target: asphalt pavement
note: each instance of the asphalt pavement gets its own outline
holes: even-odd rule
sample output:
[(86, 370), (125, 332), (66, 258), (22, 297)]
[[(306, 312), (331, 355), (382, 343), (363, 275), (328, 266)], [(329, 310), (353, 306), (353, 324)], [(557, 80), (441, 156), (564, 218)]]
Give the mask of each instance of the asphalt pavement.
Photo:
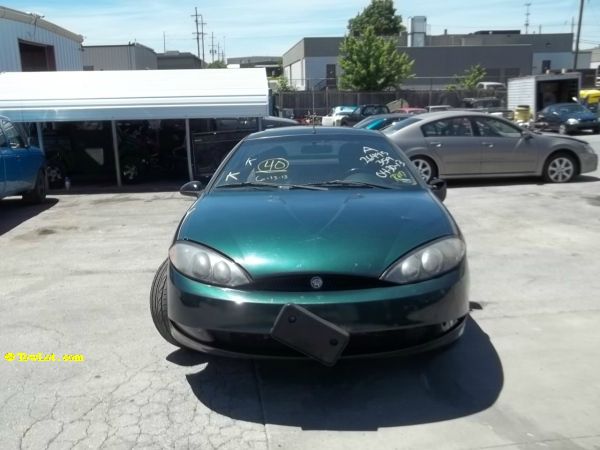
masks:
[[(343, 362), (331, 370), (313, 363), (253, 362), (213, 358), (176, 349), (161, 339), (151, 321), (147, 299), (155, 269), (164, 261), (176, 225), (192, 201), (173, 192), (67, 195), (52, 196), (43, 206), (24, 206), (14, 199), (0, 202), (0, 448), (40, 448), (371, 449), (600, 449), (600, 309), (598, 301), (600, 289), (600, 170), (563, 185), (544, 184), (538, 179), (451, 182), (446, 203), (466, 237), (470, 264), (472, 315), (463, 339), (448, 351), (407, 359)], [(600, 151), (600, 136), (585, 136), (596, 147)]]

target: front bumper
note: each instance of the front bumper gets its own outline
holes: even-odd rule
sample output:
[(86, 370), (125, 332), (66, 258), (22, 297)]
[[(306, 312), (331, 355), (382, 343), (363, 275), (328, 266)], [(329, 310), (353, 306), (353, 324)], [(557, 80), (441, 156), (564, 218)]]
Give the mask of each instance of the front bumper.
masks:
[(587, 153), (580, 154), (580, 173), (586, 173), (595, 171), (598, 167), (598, 155), (595, 153), (589, 153), (585, 152)]
[(427, 350), (450, 343), (461, 335), (469, 309), (467, 292), (468, 282), (468, 271), (466, 260), (454, 270), (438, 278), (410, 285), (339, 291), (315, 292), (292, 292), (246, 291), (209, 286), (187, 278), (170, 266), (168, 286), (168, 313), (174, 338), (184, 346), (208, 353), (234, 357), (267, 358), (296, 358), (304, 356), (270, 337), (270, 331), (282, 307), (289, 303), (298, 303), (323, 319), (343, 328), (350, 333), (350, 341), (341, 357), (355, 357), (388, 354), (409, 354)]

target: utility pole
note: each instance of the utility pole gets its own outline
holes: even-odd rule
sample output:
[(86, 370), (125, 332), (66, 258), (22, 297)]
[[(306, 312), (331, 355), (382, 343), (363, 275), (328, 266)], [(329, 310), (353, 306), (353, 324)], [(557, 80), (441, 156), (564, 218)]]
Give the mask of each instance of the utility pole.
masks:
[(529, 23), (530, 9), (531, 3), (525, 3), (526, 8), (526, 12), (525, 17), (526, 15), (525, 24), (525, 34), (528, 34)]
[(221, 53), (220, 44), (221, 43), (217, 42), (217, 60), (220, 61), (221, 59)]
[(214, 37), (214, 32), (211, 32), (211, 47), (210, 51), (211, 55), (211, 63), (214, 62), (214, 56), (216, 52), (215, 50)]
[(542, 34), (542, 25), (539, 25), (539, 34)]
[(580, 0), (579, 14), (577, 32), (575, 51), (574, 59), (574, 63), (573, 70), (577, 69), (578, 58), (579, 48), (580, 37), (582, 22), (583, 10), (584, 4), (584, 0)]
[(163, 32), (163, 53), (166, 53), (166, 35), (164, 31)]
[[(204, 25), (207, 25), (203, 20), (202, 14), (198, 14), (197, 7), (195, 7), (195, 14), (190, 16), (195, 18), (196, 32), (194, 33), (196, 37), (197, 45), (197, 55), (199, 59), (201, 59), (203, 65), (205, 61), (204, 50), (204, 38), (205, 34), (203, 30), (204, 30)], [(200, 52), (200, 40), (202, 44), (202, 52)], [(198, 17), (200, 17), (200, 22), (198, 21)], [(198, 30), (200, 25), (200, 31)]]

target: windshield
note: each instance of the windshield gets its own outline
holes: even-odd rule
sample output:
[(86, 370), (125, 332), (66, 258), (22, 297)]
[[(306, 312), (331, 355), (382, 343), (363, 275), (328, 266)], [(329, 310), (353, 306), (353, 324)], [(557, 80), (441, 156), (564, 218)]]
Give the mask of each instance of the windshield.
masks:
[(382, 131), (387, 134), (392, 133), (414, 123), (421, 121), (422, 119), (418, 117), (411, 117), (395, 122), (389, 126), (383, 129)]
[(581, 113), (591, 112), (588, 109), (581, 105), (576, 103), (572, 103), (574, 104), (566, 104), (558, 106), (557, 104), (557, 107), (560, 114)]
[(365, 187), (398, 188), (418, 185), (409, 168), (410, 162), (398, 149), (381, 136), (353, 136), (333, 135), (329, 136), (303, 135), (255, 139), (242, 142), (217, 176), (214, 188), (218, 189), (226, 187), (251, 189), (282, 188), (297, 188), (322, 185), (331, 189)]

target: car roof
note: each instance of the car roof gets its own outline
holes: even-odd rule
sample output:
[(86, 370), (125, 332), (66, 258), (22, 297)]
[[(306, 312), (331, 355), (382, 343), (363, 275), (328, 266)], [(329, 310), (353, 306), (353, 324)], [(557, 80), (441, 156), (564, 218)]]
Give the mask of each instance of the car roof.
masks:
[(384, 118), (395, 118), (408, 117), (412, 117), (412, 115), (405, 113), (399, 112), (401, 113), (390, 113), (378, 114), (369, 116), (365, 119), (363, 120), (374, 120)]
[(334, 135), (343, 136), (356, 136), (354, 137), (380, 135), (378, 132), (370, 130), (351, 128), (347, 127), (297, 126), (293, 127), (285, 127), (275, 128), (254, 133), (248, 136), (245, 140), (261, 139), (259, 138), (278, 137), (305, 136), (313, 135), (330, 136)]

